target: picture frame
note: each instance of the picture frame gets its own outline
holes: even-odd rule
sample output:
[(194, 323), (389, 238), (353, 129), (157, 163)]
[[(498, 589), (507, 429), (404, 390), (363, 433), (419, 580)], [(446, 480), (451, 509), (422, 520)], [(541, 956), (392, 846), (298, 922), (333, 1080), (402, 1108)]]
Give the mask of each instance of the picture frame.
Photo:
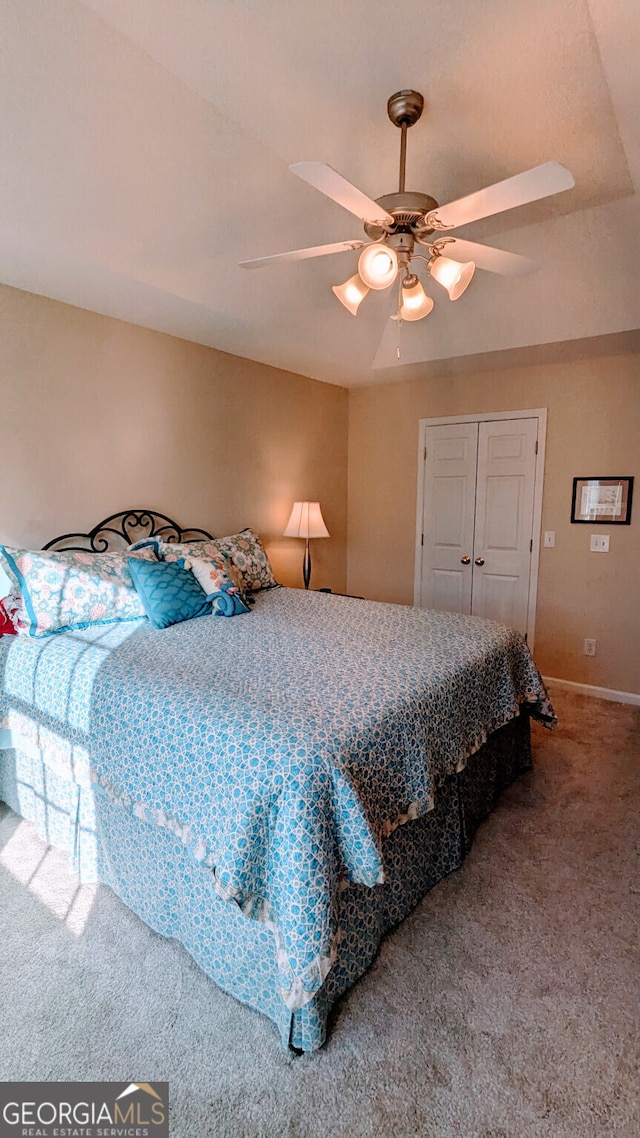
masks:
[(629, 477), (588, 477), (580, 478), (574, 477), (571, 510), (571, 523), (583, 524), (630, 525), (634, 477)]

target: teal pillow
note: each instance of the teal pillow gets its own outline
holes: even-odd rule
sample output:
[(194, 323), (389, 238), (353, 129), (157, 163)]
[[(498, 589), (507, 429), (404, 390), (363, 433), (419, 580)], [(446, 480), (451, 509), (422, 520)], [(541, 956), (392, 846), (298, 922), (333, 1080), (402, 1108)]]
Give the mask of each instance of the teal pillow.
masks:
[(184, 568), (183, 562), (145, 561), (132, 557), (127, 559), (128, 567), (145, 611), (153, 627), (161, 629), (182, 621), (212, 612), (212, 605), (190, 570)]

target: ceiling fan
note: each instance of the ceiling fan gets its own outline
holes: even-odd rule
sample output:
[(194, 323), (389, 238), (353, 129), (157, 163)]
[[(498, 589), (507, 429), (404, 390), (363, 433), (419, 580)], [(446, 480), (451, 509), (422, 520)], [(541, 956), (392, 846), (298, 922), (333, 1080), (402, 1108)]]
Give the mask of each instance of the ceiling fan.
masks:
[[(370, 290), (386, 289), (399, 279), (398, 304), (393, 317), (399, 321), (423, 319), (434, 308), (433, 300), (425, 291), (415, 270), (417, 261), (425, 262), (427, 275), (445, 288), (451, 300), (457, 300), (468, 287), (476, 267), (492, 272), (517, 276), (536, 270), (537, 263), (523, 256), (447, 235), (453, 229), (571, 188), (575, 183), (570, 171), (557, 162), (550, 161), (442, 206), (429, 194), (405, 190), (406, 145), (407, 130), (419, 120), (425, 104), (421, 93), (403, 89), (390, 97), (386, 108), (391, 122), (401, 130), (398, 191), (372, 200), (328, 165), (317, 161), (293, 163), (288, 169), (363, 221), (368, 241), (357, 239), (300, 249), (241, 262), (242, 267), (251, 269), (351, 250), (360, 250), (357, 272), (341, 285), (332, 286), (334, 294), (353, 316)], [(427, 249), (427, 256), (420, 254), (419, 249)]]

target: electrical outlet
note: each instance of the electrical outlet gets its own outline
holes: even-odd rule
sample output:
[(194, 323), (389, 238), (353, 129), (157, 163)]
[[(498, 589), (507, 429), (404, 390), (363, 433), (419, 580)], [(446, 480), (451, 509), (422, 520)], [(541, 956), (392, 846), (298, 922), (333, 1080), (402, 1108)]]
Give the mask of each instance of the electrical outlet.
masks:
[(587, 656), (596, 656), (596, 649), (597, 643), (596, 639), (585, 638), (584, 643), (584, 654)]

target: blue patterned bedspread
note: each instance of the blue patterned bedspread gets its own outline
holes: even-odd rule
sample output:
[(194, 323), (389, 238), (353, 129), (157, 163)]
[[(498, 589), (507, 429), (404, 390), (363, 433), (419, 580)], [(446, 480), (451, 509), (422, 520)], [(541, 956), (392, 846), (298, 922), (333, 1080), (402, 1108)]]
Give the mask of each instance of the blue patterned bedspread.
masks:
[(519, 714), (522, 704), (546, 723), (554, 722), (544, 685), (521, 635), (502, 625), (474, 618), (297, 590), (277, 589), (259, 594), (253, 612), (229, 619), (206, 616), (160, 631), (141, 621), (87, 629), (42, 639), (0, 638), (3, 724), (40, 747), (50, 763), (82, 784), (90, 779), (136, 815), (171, 829), (203, 865), (203, 890), (212, 889), (273, 929), (282, 996), (291, 1010), (302, 1006), (317, 991), (335, 958), (337, 937), (335, 906), (340, 882), (346, 879), (372, 886), (384, 879), (383, 838), (397, 826), (430, 810), (439, 783), (461, 768), (492, 732)]

